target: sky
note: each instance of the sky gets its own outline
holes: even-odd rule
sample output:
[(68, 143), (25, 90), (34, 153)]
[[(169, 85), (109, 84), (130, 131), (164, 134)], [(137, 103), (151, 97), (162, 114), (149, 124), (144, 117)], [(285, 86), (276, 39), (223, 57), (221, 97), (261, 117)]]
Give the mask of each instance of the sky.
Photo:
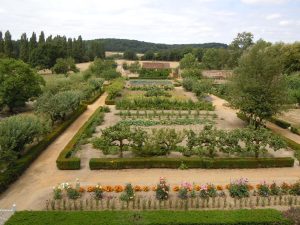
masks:
[(64, 35), (68, 37), (76, 37), (81, 34), (83, 39), (110, 38), (118, 38), (131, 39), (152, 42), (174, 44), (215, 42), (230, 43), (238, 32), (252, 32), (256, 40), (261, 38), (273, 42), (289, 42), (300, 41), (300, 0), (0, 0), (0, 30), (4, 33), (7, 29), (11, 32), (13, 39), (18, 39), (25, 32), (30, 35), (34, 31), (39, 34), (43, 30), (46, 35)]

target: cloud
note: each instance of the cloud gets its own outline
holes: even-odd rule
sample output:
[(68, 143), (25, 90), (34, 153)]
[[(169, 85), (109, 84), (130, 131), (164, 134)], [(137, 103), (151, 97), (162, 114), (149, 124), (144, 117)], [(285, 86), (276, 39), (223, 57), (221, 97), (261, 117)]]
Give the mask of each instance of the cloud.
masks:
[(275, 14), (270, 14), (265, 17), (267, 20), (272, 20), (276, 19), (281, 18), (281, 14), (277, 13), (273, 13)]
[(294, 22), (290, 20), (283, 20), (279, 22), (279, 25), (282, 26), (287, 26), (292, 24)]
[(241, 0), (242, 3), (249, 4), (281, 4), (286, 2), (289, 0)]

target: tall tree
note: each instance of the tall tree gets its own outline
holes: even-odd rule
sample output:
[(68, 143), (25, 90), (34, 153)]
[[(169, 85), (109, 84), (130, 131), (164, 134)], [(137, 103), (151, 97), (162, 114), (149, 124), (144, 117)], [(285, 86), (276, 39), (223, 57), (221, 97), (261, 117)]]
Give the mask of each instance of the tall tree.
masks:
[(73, 42), (72, 38), (68, 38), (67, 45), (67, 56), (69, 57), (73, 57)]
[(4, 54), (9, 57), (12, 57), (13, 55), (13, 45), (11, 35), (9, 31), (7, 31), (5, 32), (4, 45)]
[(19, 58), (25, 62), (28, 62), (29, 58), (29, 47), (28, 40), (26, 34), (27, 33), (23, 33), (21, 36), (20, 45)]
[(11, 111), (13, 108), (19, 106), (23, 106), (31, 97), (35, 97), (42, 93), (41, 84), (44, 84), (43, 78), (39, 75), (33, 70), (31, 69), (29, 65), (19, 60), (11, 59), (2, 59), (0, 62), (0, 107), (8, 106)]
[(77, 40), (75, 40), (73, 44), (73, 48), (74, 58), (76, 62), (82, 62), (84, 58), (84, 52), (85, 54), (84, 48), (84, 44), (81, 36), (79, 36)]
[(4, 44), (3, 35), (1, 31), (0, 32), (0, 54), (3, 53), (4, 53)]
[(39, 47), (40, 46), (44, 44), (45, 44), (45, 36), (43, 31), (41, 31), (38, 42)]
[(29, 42), (29, 48), (30, 54), (36, 47), (37, 49), (38, 44), (37, 43), (37, 38), (35, 32), (33, 32)]
[(233, 96), (232, 100), (232, 104), (248, 117), (253, 125), (257, 128), (266, 119), (271, 117), (282, 110), (283, 106), (286, 102), (287, 91), (285, 79), (282, 75), (282, 66), (280, 56), (270, 48), (270, 44), (260, 40), (255, 45), (245, 52), (239, 61), (239, 64), (232, 81)]

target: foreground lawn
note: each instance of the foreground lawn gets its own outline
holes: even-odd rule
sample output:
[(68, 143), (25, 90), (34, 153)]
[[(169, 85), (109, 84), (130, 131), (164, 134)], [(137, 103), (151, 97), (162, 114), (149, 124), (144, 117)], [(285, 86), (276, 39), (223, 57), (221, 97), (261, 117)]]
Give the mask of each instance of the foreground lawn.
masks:
[(138, 212), (120, 211), (106, 211), (74, 212), (34, 211), (26, 211), (18, 212), (9, 219), (5, 225), (94, 225), (98, 224), (105, 225), (151, 225), (187, 225), (203, 225), (210, 224), (219, 225), (223, 224), (238, 225), (258, 225), (278, 225), (291, 224), (288, 220), (284, 218), (280, 212), (272, 209), (266, 209), (262, 210), (228, 210), (220, 211), (216, 210), (212, 211), (142, 211)]

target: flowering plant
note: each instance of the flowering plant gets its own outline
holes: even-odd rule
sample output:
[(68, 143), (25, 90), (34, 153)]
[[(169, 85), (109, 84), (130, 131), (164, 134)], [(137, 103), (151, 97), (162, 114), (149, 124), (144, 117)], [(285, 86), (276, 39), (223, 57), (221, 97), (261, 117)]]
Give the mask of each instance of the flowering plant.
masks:
[(236, 198), (240, 198), (249, 197), (250, 193), (249, 191), (248, 180), (247, 178), (241, 178), (239, 179), (234, 181), (230, 183), (230, 185), (228, 187), (229, 192), (231, 197)]
[(126, 185), (124, 190), (120, 197), (120, 200), (125, 201), (129, 201), (134, 200), (135, 195), (134, 190), (131, 184), (130, 183)]
[(156, 193), (156, 198), (159, 200), (167, 200), (169, 196), (169, 185), (167, 185), (166, 180), (165, 178), (161, 177), (158, 186), (157, 184)]
[(199, 194), (200, 198), (205, 199), (209, 198), (208, 190), (207, 185), (201, 185), (200, 192)]
[(261, 183), (262, 184), (257, 185), (258, 195), (263, 197), (267, 197), (271, 195), (271, 192), (269, 187), (266, 183), (265, 181)]
[(53, 187), (53, 196), (54, 200), (57, 200), (62, 199), (62, 190), (60, 186), (56, 186), (58, 187)]
[(94, 198), (98, 200), (103, 198), (103, 190), (102, 186), (98, 185), (97, 184), (94, 188), (93, 186)]
[(183, 199), (187, 199), (188, 197), (188, 192), (192, 190), (192, 186), (191, 184), (187, 182), (183, 182), (180, 187), (179, 189), (178, 196), (179, 198)]

